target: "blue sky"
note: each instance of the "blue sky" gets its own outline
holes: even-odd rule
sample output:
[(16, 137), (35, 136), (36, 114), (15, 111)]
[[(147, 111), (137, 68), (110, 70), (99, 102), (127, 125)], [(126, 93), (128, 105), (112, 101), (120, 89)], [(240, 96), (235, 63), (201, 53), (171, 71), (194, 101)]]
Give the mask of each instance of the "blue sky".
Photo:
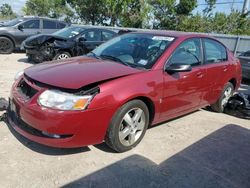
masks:
[[(10, 4), (15, 12), (19, 13), (20, 15), (21, 11), (21, 10), (24, 5), (26, 1), (27, 0), (0, 0), (0, 5), (6, 3)], [(232, 3), (228, 4), (220, 4), (216, 5), (216, 7), (214, 11), (223, 12), (229, 13), (231, 10)], [(243, 5), (243, 3), (244, 0), (217, 0), (217, 3), (232, 2), (242, 2), (242, 3), (234, 3), (234, 9), (241, 10)], [(202, 10), (207, 6), (203, 5), (199, 5), (194, 11), (195, 13), (198, 12), (202, 12)], [(204, 4), (205, 2), (205, 0), (198, 0), (198, 4)]]

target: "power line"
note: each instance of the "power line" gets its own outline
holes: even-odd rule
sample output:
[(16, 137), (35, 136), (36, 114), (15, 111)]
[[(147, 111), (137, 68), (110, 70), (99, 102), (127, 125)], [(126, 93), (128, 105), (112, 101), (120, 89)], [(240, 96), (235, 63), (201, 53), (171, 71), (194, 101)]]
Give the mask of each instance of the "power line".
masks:
[[(233, 1), (229, 2), (221, 2), (215, 3), (215, 5), (219, 5), (228, 4), (233, 4), (231, 3), (236, 4), (242, 4), (245, 2), (243, 1)], [(208, 5), (210, 4), (204, 3), (200, 4), (197, 5), (200, 6)]]

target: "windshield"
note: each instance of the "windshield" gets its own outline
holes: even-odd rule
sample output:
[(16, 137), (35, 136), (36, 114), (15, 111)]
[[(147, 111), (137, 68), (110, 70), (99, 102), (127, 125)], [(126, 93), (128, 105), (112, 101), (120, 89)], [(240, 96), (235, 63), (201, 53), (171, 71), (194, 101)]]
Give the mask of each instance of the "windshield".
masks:
[(163, 53), (170, 44), (174, 39), (174, 37), (162, 36), (158, 36), (151, 34), (144, 34), (130, 33), (132, 34), (127, 34), (119, 36), (105, 43), (94, 50), (87, 56), (93, 56), (97, 58), (107, 59), (119, 62), (132, 67), (150, 69), (154, 65), (156, 61)]
[(65, 28), (58, 31), (54, 33), (53, 34), (61, 37), (69, 39), (70, 38), (74, 37), (80, 33), (84, 31), (84, 28), (78, 27), (68, 27), (70, 28)]
[(3, 25), (6, 26), (14, 26), (19, 23), (23, 21), (24, 20), (22, 20), (18, 18), (8, 21), (4, 22)]

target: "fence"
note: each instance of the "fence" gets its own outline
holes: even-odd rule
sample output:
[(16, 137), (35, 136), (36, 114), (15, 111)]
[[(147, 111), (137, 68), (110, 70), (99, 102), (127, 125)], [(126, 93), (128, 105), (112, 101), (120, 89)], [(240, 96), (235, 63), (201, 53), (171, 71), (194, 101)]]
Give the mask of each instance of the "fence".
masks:
[(233, 54), (236, 55), (242, 52), (249, 51), (250, 49), (250, 36), (239, 36), (233, 35), (215, 34), (207, 34), (216, 38), (227, 46), (229, 50), (230, 50), (235, 53)]

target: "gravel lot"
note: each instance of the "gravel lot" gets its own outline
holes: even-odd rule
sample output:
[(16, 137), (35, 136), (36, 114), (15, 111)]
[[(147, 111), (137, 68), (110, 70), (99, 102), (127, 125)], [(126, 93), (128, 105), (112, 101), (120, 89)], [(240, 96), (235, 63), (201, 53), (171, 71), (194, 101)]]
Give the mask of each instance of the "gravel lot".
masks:
[[(9, 126), (0, 121), (0, 187), (63, 187), (172, 187), (250, 187), (250, 121), (237, 118), (204, 110), (200, 110), (185, 116), (162, 124), (148, 130), (142, 142), (134, 150), (120, 154), (114, 153), (104, 144), (75, 149), (56, 149), (40, 145), (26, 139), (14, 132)], [(0, 97), (8, 97), (13, 79), (16, 72), (30, 66), (27, 62), (25, 54), (18, 53), (9, 55), (0, 55)], [(249, 86), (245, 85), (241, 88), (246, 92), (250, 92)]]

